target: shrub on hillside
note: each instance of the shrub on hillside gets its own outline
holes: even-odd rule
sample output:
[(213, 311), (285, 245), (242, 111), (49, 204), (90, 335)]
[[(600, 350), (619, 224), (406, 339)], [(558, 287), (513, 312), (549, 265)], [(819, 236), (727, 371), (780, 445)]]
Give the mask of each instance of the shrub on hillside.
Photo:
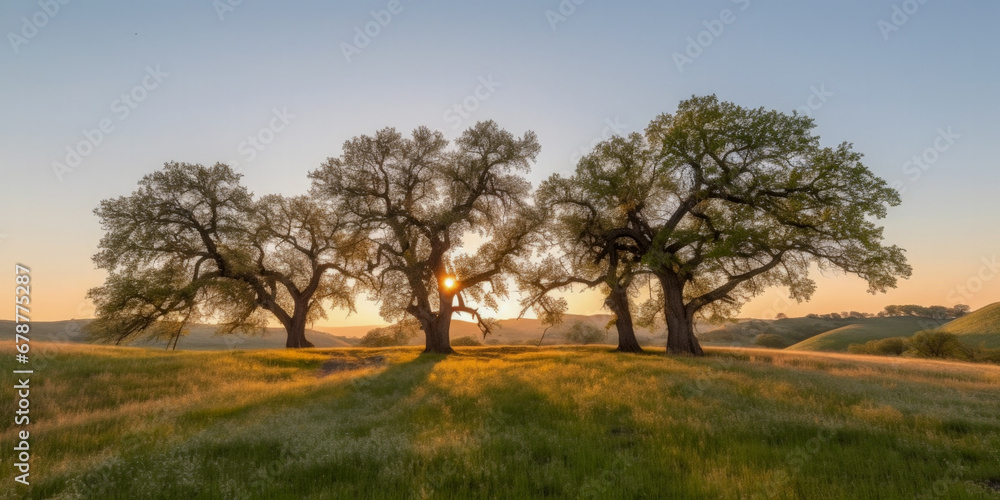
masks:
[(451, 343), (452, 346), (481, 346), (484, 344), (474, 337), (470, 336), (464, 336), (452, 340)]
[(965, 358), (964, 347), (954, 334), (936, 330), (924, 330), (917, 333), (907, 341), (908, 348), (907, 353), (918, 357), (935, 358)]
[(755, 344), (761, 347), (770, 348), (782, 349), (790, 345), (786, 339), (778, 335), (765, 333), (757, 335), (755, 339)]
[(362, 347), (381, 347), (400, 346), (407, 345), (411, 339), (418, 335), (419, 327), (415, 321), (404, 320), (389, 326), (371, 330), (363, 336), (358, 345)]
[(848, 346), (848, 352), (855, 354), (861, 354), (891, 356), (898, 356), (903, 354), (906, 350), (908, 346), (906, 337), (892, 337), (883, 339), (869, 341), (862, 344), (852, 344)]
[(566, 334), (567, 341), (579, 344), (591, 344), (601, 342), (607, 340), (607, 331), (591, 324), (580, 322), (576, 322), (571, 326)]
[(977, 346), (979, 347), (966, 348), (969, 360), (975, 362), (983, 362), (1000, 364), (1000, 348), (987, 348), (983, 346)]

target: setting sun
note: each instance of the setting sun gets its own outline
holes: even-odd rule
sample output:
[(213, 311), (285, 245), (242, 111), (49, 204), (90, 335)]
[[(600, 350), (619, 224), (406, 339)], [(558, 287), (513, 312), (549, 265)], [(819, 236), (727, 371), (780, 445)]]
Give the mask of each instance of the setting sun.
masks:
[(455, 287), (457, 282), (453, 277), (446, 277), (444, 281), (444, 287), (447, 289), (451, 289)]

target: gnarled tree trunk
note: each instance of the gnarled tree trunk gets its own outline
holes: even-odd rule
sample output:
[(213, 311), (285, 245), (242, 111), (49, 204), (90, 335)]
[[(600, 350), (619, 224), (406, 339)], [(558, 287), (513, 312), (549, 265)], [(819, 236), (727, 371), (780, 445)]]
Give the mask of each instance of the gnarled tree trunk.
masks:
[(288, 330), (287, 329), (286, 348), (309, 348), (316, 346), (306, 339), (304, 332), (304, 326), (296, 329)]
[(617, 351), (633, 353), (641, 353), (643, 351), (635, 336), (633, 320), (629, 308), (629, 304), (626, 287), (617, 285), (612, 287), (611, 291), (606, 299), (605, 303), (608, 307), (616, 316), (616, 326), (619, 341)]
[(295, 304), (292, 317), (283, 311), (272, 310), (279, 319), (286, 331), (286, 348), (308, 348), (315, 347), (305, 336), (305, 329), (307, 321), (307, 315), (308, 307), (303, 304)]
[(688, 310), (684, 303), (683, 294), (683, 284), (678, 277), (670, 275), (659, 275), (659, 279), (663, 289), (665, 304), (665, 309), (668, 332), (667, 347), (668, 353), (702, 356), (704, 353), (694, 333), (694, 312)]
[(455, 352), (450, 345), (450, 319), (441, 321), (443, 320), (436, 321), (433, 327), (428, 331), (426, 331), (425, 353), (429, 353), (450, 354)]
[(667, 350), (670, 354), (683, 354), (700, 356), (704, 354), (699, 342), (694, 334), (693, 321), (693, 317), (679, 317), (668, 314), (667, 318), (668, 332)]
[(435, 315), (429, 312), (425, 315), (426, 317), (420, 320), (421, 326), (425, 333), (425, 353), (451, 354), (455, 353), (450, 344), (450, 331), (452, 312), (452, 307), (453, 296), (448, 294), (441, 294), (440, 299), (438, 313)]

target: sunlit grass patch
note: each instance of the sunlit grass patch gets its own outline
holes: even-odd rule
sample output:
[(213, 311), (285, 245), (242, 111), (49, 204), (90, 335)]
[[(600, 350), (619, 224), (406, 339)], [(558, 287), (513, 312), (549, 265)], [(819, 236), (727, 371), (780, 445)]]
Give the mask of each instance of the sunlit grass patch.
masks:
[[(947, 498), (990, 498), (989, 483), (1000, 475), (1000, 381), (989, 366), (753, 350), (711, 350), (705, 358), (669, 358), (661, 353), (631, 355), (608, 352), (608, 348), (467, 347), (452, 356), (424, 355), (416, 348), (170, 353), (130, 349), (64, 347), (58, 359), (34, 379), (33, 406), (33, 497), (92, 498), (456, 498), (479, 497), (625, 498), (646, 497), (695, 498), (820, 498), (911, 497), (925, 493), (947, 478)], [(0, 445), (11, 447), (15, 429), (5, 422)], [(7, 489), (0, 496), (13, 498), (26, 493)], [(12, 369), (6, 350), (0, 369)], [(340, 370), (323, 370), (332, 360)], [(2, 411), (13, 411), (6, 399)]]

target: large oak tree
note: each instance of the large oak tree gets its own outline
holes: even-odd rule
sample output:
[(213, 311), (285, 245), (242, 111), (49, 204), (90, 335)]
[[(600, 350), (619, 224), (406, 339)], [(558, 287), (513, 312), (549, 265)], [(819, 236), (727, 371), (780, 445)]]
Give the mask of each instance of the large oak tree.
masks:
[(338, 212), (350, 214), (367, 225), (373, 245), (365, 281), (380, 304), (381, 315), (392, 322), (408, 315), (417, 320), (425, 335), (427, 352), (450, 353), (450, 326), (454, 313), (467, 313), (476, 319), (485, 336), (493, 326), (491, 321), (484, 318), (474, 304), (496, 309), (498, 300), (508, 295), (507, 279), (516, 261), (528, 251), (542, 219), (530, 203), (530, 185), (524, 176), (540, 149), (534, 133), (528, 132), (518, 138), (489, 121), (481, 122), (465, 131), (452, 147), (442, 134), (421, 126), (407, 138), (391, 128), (345, 142), (342, 156), (330, 159), (312, 174), (315, 195), (328, 199)]
[(106, 233), (94, 258), (97, 266), (110, 272), (105, 284), (88, 292), (97, 309), (97, 319), (88, 326), (93, 336), (120, 343), (138, 335), (173, 339), (174, 345), (191, 321), (219, 321), (220, 333), (259, 332), (273, 317), (287, 330), (286, 347), (312, 347), (305, 335), (306, 324), (325, 315), (325, 305), (353, 308), (354, 292), (348, 278), (357, 271), (367, 241), (348, 218), (306, 197), (265, 196), (257, 200), (240, 182), (241, 175), (222, 163), (210, 167), (172, 162), (143, 178), (133, 194), (103, 201), (95, 211)]
[[(692, 326), (696, 314), (723, 315), (737, 311), (744, 303), (770, 286), (787, 287), (793, 299), (808, 300), (816, 286), (808, 274), (812, 266), (855, 274), (866, 280), (872, 294), (895, 286), (899, 277), (908, 277), (911, 272), (900, 247), (883, 245), (883, 229), (872, 221), (885, 217), (888, 207), (899, 204), (899, 194), (869, 170), (849, 143), (830, 148), (821, 146), (811, 118), (762, 109), (748, 109), (710, 97), (696, 97), (681, 103), (676, 113), (661, 115), (652, 121), (645, 133), (613, 138), (598, 146), (578, 168), (576, 177), (600, 181), (581, 183), (593, 205), (620, 212), (620, 224), (606, 231), (607, 240), (628, 240), (622, 250), (634, 253), (661, 286), (659, 300), (668, 328), (668, 351), (675, 353), (702, 354)], [(626, 180), (615, 177), (625, 169), (641, 174)], [(638, 180), (641, 189), (630, 185)]]

